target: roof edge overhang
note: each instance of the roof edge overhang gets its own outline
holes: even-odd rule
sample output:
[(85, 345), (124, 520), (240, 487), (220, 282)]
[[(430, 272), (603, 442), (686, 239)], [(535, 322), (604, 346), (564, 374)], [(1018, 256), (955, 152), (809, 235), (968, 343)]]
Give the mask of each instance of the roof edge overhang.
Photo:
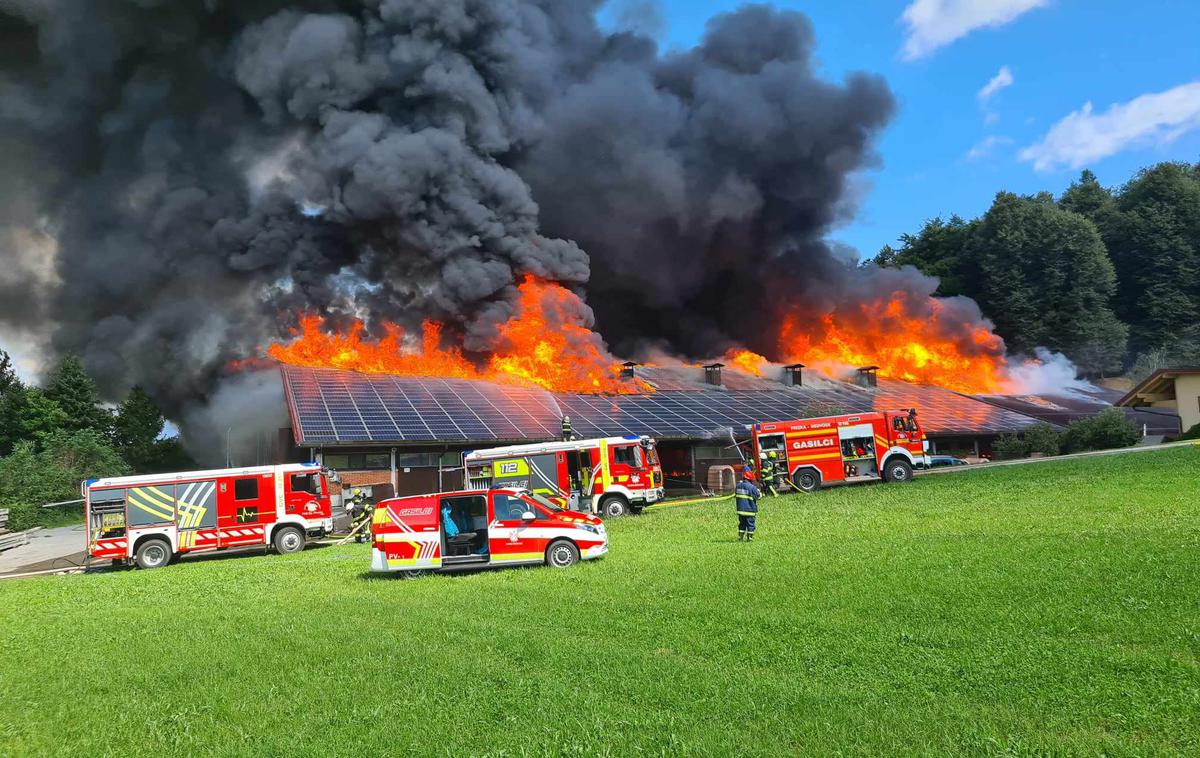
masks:
[(1159, 382), (1172, 381), (1181, 376), (1200, 375), (1200, 367), (1179, 367), (1175, 368), (1159, 368), (1136, 385), (1112, 405), (1119, 407), (1134, 407), (1139, 395), (1152, 394), (1150, 390), (1157, 386)]

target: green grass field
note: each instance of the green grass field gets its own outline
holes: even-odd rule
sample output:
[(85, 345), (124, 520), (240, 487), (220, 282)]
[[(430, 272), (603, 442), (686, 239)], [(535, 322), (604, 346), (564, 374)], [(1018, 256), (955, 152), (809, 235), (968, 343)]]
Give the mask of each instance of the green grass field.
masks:
[(738, 543), (731, 503), (670, 508), (611, 523), (611, 556), (562, 572), (539, 567), (403, 580), (368, 576), (366, 546), (311, 549), (299, 555), (193, 560), (163, 569), (0, 582), (0, 752), (11, 754), (448, 754), (711, 754), (742, 753), (1197, 754), (1200, 742), (1200, 447), (922, 478), (909, 485), (844, 488), (765, 502), (755, 543)]

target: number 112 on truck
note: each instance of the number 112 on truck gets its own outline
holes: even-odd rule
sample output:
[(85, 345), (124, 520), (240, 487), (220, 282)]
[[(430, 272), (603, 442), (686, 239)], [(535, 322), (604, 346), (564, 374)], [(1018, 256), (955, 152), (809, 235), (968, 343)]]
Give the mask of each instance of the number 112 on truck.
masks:
[(516, 445), (464, 452), (463, 461), (471, 489), (490, 489), (500, 487), (526, 489), (550, 499), (565, 508), (610, 517), (640, 512), (645, 506), (661, 500), (664, 495), (663, 475), (654, 439), (644, 436), (624, 436)]

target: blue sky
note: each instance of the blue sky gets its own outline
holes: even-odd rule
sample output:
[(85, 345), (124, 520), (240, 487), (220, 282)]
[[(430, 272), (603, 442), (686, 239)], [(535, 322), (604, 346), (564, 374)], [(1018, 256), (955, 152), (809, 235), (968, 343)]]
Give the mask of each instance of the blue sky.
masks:
[[(1060, 192), (1087, 166), (1107, 185), (1123, 184), (1139, 167), (1163, 160), (1200, 161), (1200, 2), (1183, 0), (905, 0), (779, 0), (770, 5), (804, 12), (814, 23), (822, 76), (839, 81), (847, 72), (861, 70), (884, 75), (898, 101), (899, 111), (877, 145), (882, 165), (863, 174), (857, 218), (831, 235), (870, 256), (903, 233), (916, 230), (924, 219), (957, 213), (967, 218), (985, 212), (997, 190)], [(706, 19), (744, 4), (733, 0), (659, 0), (660, 42), (667, 47), (689, 47), (701, 39)], [(979, 93), (1006, 66), (1011, 81), (982, 103)], [(601, 12), (602, 23), (615, 24), (616, 10), (636, 3), (615, 1)], [(1055, 129), (1055, 125), (1090, 102), (1094, 107)], [(1024, 150), (1042, 143), (1050, 135), (1049, 143), (1022, 156)]]

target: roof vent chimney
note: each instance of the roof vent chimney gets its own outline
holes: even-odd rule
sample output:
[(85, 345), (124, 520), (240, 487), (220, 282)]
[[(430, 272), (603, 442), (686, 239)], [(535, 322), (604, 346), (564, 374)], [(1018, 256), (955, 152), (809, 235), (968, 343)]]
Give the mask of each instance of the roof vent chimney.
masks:
[(877, 387), (877, 371), (879, 367), (873, 365), (861, 367), (856, 370), (856, 383), (860, 386), (867, 388), (872, 388)]
[(711, 386), (722, 386), (722, 381), (721, 370), (724, 364), (720, 363), (713, 363), (703, 367), (705, 374), (705, 383)]
[(783, 382), (785, 386), (799, 387), (803, 385), (802, 380), (802, 370), (805, 366), (802, 364), (796, 363), (784, 367)]
[(639, 364), (633, 361), (627, 361), (621, 364), (622, 366), (620, 373), (620, 378), (635, 378), (635, 369)]

